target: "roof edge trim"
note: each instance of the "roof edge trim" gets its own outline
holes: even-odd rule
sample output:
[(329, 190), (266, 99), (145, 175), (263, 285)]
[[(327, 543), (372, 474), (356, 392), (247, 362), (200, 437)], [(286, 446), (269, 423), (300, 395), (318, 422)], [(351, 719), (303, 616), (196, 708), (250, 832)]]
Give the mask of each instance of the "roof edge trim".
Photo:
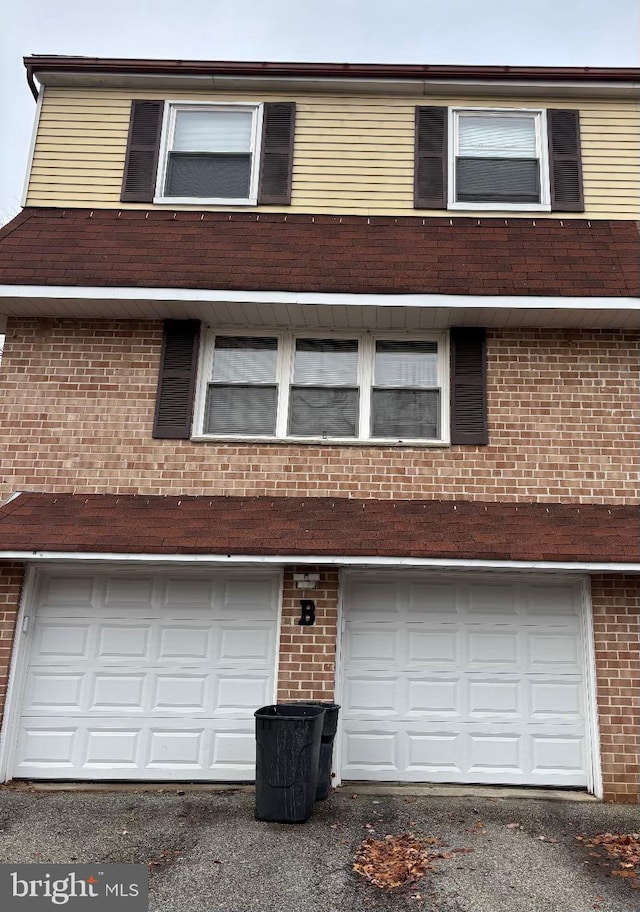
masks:
[(92, 552), (0, 551), (0, 560), (24, 561), (30, 563), (55, 562), (73, 562), (171, 564), (224, 565), (248, 564), (259, 565), (316, 565), (350, 567), (372, 567), (430, 569), (472, 570), (538, 572), (586, 572), (640, 574), (640, 562), (520, 561), (398, 557), (331, 555), (305, 555), (285, 554), (279, 555), (229, 554), (114, 553)]
[(125, 300), (152, 301), (176, 301), (198, 303), (226, 302), (231, 303), (326, 305), (388, 307), (445, 307), (453, 309), (475, 307), (526, 310), (552, 309), (583, 310), (640, 310), (640, 297), (625, 296), (607, 297), (505, 295), (386, 294), (337, 292), (309, 292), (162, 288), (99, 286), (70, 286), (4, 285), (0, 286), (0, 303), (3, 298), (33, 298), (53, 300), (76, 300), (89, 299), (119, 301)]
[(25, 66), (35, 74), (43, 70), (69, 73), (195, 75), (213, 76), (217, 75), (273, 77), (305, 77), (419, 79), (438, 79), (457, 80), (473, 78), (490, 81), (501, 80), (525, 80), (632, 82), (640, 80), (640, 67), (565, 67), (409, 64), (300, 62), (181, 60), (130, 58), (105, 58), (64, 55), (31, 55), (23, 58)]

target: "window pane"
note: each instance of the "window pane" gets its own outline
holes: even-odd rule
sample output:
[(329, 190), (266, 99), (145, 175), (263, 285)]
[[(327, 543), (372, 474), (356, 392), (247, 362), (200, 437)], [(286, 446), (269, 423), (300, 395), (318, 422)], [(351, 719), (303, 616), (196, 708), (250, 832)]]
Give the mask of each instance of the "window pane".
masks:
[(210, 111), (188, 111), (182, 110), (177, 112), (172, 150), (178, 151), (195, 152), (199, 151), (206, 152), (248, 153), (250, 149), (253, 112), (249, 111), (226, 111), (222, 110)]
[(358, 417), (358, 389), (341, 389), (305, 387), (301, 388), (291, 387), (289, 433), (293, 436), (326, 437), (356, 437)]
[(440, 391), (434, 390), (372, 389), (372, 438), (382, 437), (400, 439), (420, 438), (424, 439), (437, 438), (439, 434), (439, 409)]
[(334, 386), (352, 385), (357, 382), (358, 343), (354, 340), (335, 340), (297, 339), (296, 344), (294, 379), (295, 384), (308, 384)]
[(235, 385), (231, 386), (208, 385), (204, 432), (209, 433), (255, 435), (275, 435), (277, 399), (277, 386), (263, 386), (255, 387)]
[(463, 157), (516, 157), (521, 158), (536, 157), (535, 121), (533, 117), (503, 117), (491, 115), (459, 115), (459, 155)]
[(376, 345), (375, 366), (375, 386), (384, 386), (432, 387), (437, 385), (437, 343), (432, 341), (418, 342), (377, 341)]
[(210, 197), (236, 199), (247, 199), (249, 194), (251, 155), (219, 155), (211, 156), (204, 154), (192, 155), (184, 153), (175, 154), (171, 153), (169, 157), (165, 192), (165, 196), (190, 197)]
[(227, 383), (273, 383), (276, 379), (278, 339), (265, 337), (246, 337), (216, 336), (212, 375), (212, 380)]
[(499, 202), (503, 201), (520, 202), (538, 202), (540, 198), (539, 187), (539, 165), (538, 160), (473, 158), (457, 159), (457, 201)]

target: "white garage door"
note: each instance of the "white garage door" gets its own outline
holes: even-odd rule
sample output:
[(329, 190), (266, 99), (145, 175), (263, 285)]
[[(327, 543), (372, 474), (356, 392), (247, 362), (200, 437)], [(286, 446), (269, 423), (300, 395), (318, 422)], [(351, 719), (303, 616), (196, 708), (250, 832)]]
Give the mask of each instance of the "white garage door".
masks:
[(35, 778), (234, 780), (253, 779), (255, 758), (254, 709), (273, 701), (278, 595), (278, 575), (235, 576), (123, 575), (52, 575), (41, 578), (36, 590), (28, 661), (13, 776)]
[(397, 582), (388, 578), (353, 578), (347, 584), (345, 596), (345, 673), (343, 701), (342, 777), (353, 779), (576, 786), (587, 785), (587, 760), (580, 590), (575, 582), (520, 582), (483, 578), (472, 581), (414, 579)]

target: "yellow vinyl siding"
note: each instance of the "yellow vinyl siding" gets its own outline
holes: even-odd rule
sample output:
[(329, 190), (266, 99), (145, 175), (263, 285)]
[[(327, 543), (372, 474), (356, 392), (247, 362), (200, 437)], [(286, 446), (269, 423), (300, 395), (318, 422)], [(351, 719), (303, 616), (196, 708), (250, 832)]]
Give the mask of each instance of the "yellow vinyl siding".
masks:
[[(333, 96), (319, 94), (296, 98), (297, 108), (291, 207), (248, 207), (249, 211), (270, 211), (372, 215), (442, 215), (442, 211), (414, 210), (413, 205), (414, 115), (416, 104), (518, 107), (518, 100), (501, 98)], [(122, 208), (147, 208), (151, 204), (120, 203), (120, 188), (125, 155), (131, 99), (135, 97), (181, 100), (224, 101), (265, 101), (292, 100), (292, 95), (236, 93), (104, 90), (48, 87), (45, 91), (26, 205)], [(640, 157), (639, 104), (630, 99), (523, 98), (522, 107), (564, 107), (580, 109), (585, 201), (584, 218), (640, 218)], [(491, 212), (490, 216), (528, 217), (529, 213)], [(236, 210), (240, 207), (205, 206), (195, 203), (196, 208)], [(479, 214), (457, 210), (451, 217)], [(562, 213), (544, 213), (544, 217), (567, 217)], [(190, 205), (175, 205), (174, 209), (192, 209)]]

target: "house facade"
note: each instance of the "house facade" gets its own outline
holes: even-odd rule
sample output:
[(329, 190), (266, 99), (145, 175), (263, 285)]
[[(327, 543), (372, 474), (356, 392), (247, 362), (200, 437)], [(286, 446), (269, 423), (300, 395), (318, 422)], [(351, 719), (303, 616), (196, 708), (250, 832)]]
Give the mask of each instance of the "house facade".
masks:
[(181, 62), (42, 56), (24, 60), (38, 108), (22, 213), (0, 231), (0, 316), (7, 339), (0, 369), (0, 694), (4, 710), (0, 756), (1, 779), (244, 781), (254, 777), (253, 710), (277, 700), (326, 699), (343, 706), (334, 759), (336, 782), (353, 780), (498, 784), (584, 789), (608, 800), (640, 800), (639, 252), (640, 183), (638, 70)]

